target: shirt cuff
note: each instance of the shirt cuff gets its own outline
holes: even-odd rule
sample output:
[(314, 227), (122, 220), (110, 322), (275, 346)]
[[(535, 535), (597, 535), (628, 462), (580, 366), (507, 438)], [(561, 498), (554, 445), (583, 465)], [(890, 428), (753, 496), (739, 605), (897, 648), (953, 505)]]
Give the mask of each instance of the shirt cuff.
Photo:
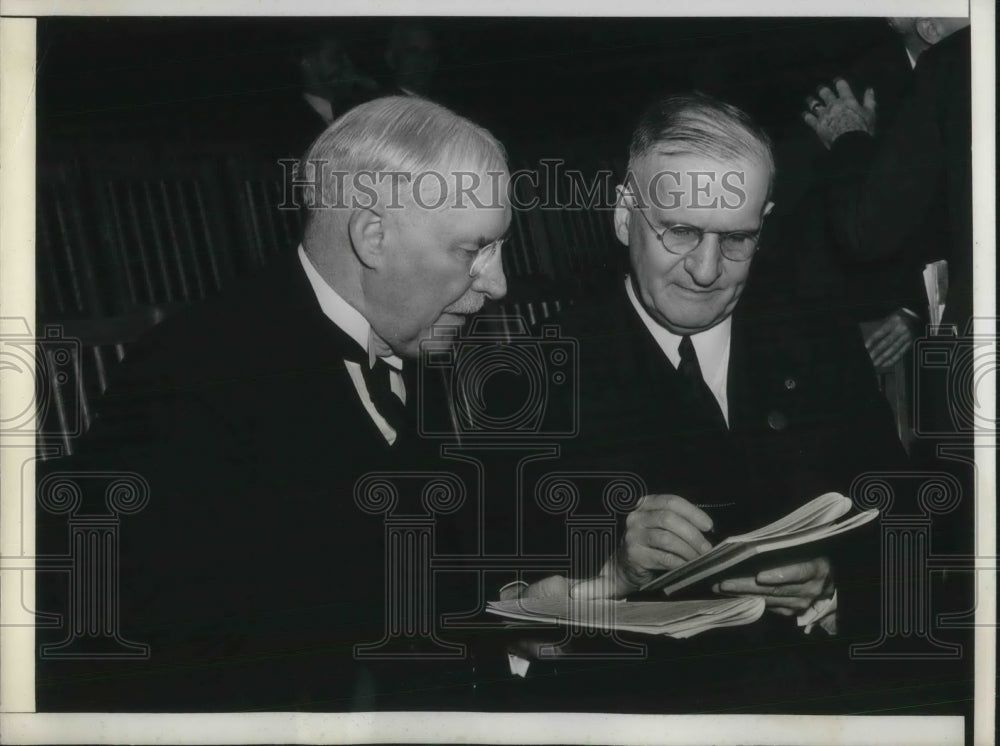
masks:
[[(508, 663), (511, 674), (523, 678), (525, 678), (530, 666), (530, 660), (517, 655), (513, 653), (508, 653)], [(511, 598), (518, 598), (523, 591), (530, 586), (527, 582), (518, 580), (506, 584), (499, 589), (498, 597), (503, 599), (505, 590), (517, 588), (517, 595)]]
[(835, 590), (832, 597), (815, 601), (812, 605), (798, 616), (797, 621), (798, 626), (803, 627), (806, 634), (810, 634), (813, 628), (818, 625), (830, 634), (836, 634), (837, 593)]
[(522, 678), (525, 678), (530, 666), (530, 661), (517, 655), (512, 653), (508, 653), (508, 661), (511, 673), (512, 674)]

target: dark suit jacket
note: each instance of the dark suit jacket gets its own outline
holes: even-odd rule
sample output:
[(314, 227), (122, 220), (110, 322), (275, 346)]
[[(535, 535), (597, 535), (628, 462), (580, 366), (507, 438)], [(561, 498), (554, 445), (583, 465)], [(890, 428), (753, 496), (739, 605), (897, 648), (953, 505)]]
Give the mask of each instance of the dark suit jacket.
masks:
[(796, 318), (774, 313), (761, 317), (741, 303), (734, 315), (728, 377), (729, 433), (703, 428), (675, 370), (620, 289), (611, 303), (599, 309), (583, 309), (565, 319), (563, 333), (580, 340), (580, 435), (563, 446), (565, 457), (601, 468), (629, 469), (642, 476), (651, 492), (670, 492), (709, 506), (719, 537), (751, 530), (828, 490), (848, 494), (854, 478), (867, 470), (897, 466), (906, 463), (889, 410), (877, 388), (876, 378), (856, 330), (821, 319)]
[(970, 33), (968, 28), (956, 32), (924, 53), (916, 66), (911, 88), (902, 101), (891, 127), (877, 142), (863, 133), (849, 133), (837, 139), (830, 153), (832, 176), (828, 190), (832, 230), (839, 249), (853, 260), (878, 261), (902, 255), (916, 255), (922, 261), (946, 258), (950, 265), (949, 316), (960, 321), (971, 317), (971, 132)]
[(893, 34), (891, 41), (873, 47), (865, 52), (853, 63), (847, 76), (847, 80), (855, 94), (860, 97), (866, 88), (872, 88), (875, 92), (877, 104), (877, 134), (885, 132), (892, 124), (898, 111), (900, 104), (907, 94), (912, 82), (913, 72), (906, 49), (901, 38)]
[[(803, 171), (814, 171), (807, 182), (811, 185), (799, 199), (796, 195), (778, 195), (776, 215), (770, 220), (779, 235), (770, 237), (780, 245), (791, 249), (784, 263), (793, 270), (791, 282), (798, 294), (811, 305), (825, 305), (857, 322), (879, 319), (903, 306), (924, 319), (927, 314), (927, 300), (922, 277), (923, 266), (939, 249), (939, 237), (943, 211), (933, 210), (923, 216), (924, 222), (919, 231), (911, 231), (907, 241), (912, 250), (863, 261), (839, 249), (834, 237), (840, 235), (842, 214), (832, 209), (826, 180), (839, 178), (837, 158), (823, 151), (812, 132), (808, 132), (817, 152), (822, 150), (822, 156), (809, 160), (797, 152), (785, 154), (786, 143), (779, 141), (778, 158), (779, 183), (804, 179)], [(874, 89), (877, 102), (876, 144), (883, 141), (911, 87), (914, 75), (901, 40), (894, 39), (867, 51), (845, 76), (859, 100), (868, 86)], [(792, 211), (783, 202), (798, 199)]]
[[(541, 464), (537, 478), (556, 468), (574, 471), (632, 471), (643, 479), (650, 493), (676, 493), (702, 506), (715, 519), (715, 540), (757, 528), (826, 491), (850, 492), (853, 479), (866, 471), (897, 468), (906, 461), (857, 329), (778, 313), (761, 314), (741, 303), (734, 315), (728, 377), (729, 433), (704, 428), (678, 384), (678, 375), (636, 313), (620, 284), (611, 304), (574, 309), (562, 323), (562, 335), (579, 341), (579, 435), (564, 442), (558, 466)], [(845, 541), (833, 542), (823, 551), (832, 557), (838, 590), (839, 636), (832, 638), (817, 630), (807, 637), (789, 619), (771, 614), (749, 627), (713, 631), (688, 640), (649, 640), (651, 658), (643, 663), (613, 660), (571, 670), (569, 662), (556, 663), (567, 695), (557, 706), (573, 709), (607, 706), (610, 696), (619, 707), (649, 712), (708, 711), (736, 707), (789, 711), (836, 711), (835, 698), (849, 689), (847, 643), (878, 638), (878, 594), (880, 570), (877, 527), (871, 525)], [(560, 522), (536, 508), (527, 515), (529, 553), (556, 545)], [(599, 493), (581, 492), (582, 512), (603, 513)], [(554, 689), (543, 682), (553, 673), (541, 664), (534, 672), (539, 700)]]
[[(936, 249), (933, 244), (936, 232), (929, 221), (922, 235), (914, 236), (912, 241), (923, 241), (926, 248), (893, 256), (881, 261), (857, 262), (848, 261), (841, 255), (840, 265), (844, 268), (846, 277), (845, 291), (853, 303), (856, 317), (861, 321), (879, 318), (903, 306), (925, 320), (927, 315), (927, 298), (923, 283), (922, 272), (926, 257), (932, 256)], [(853, 91), (860, 97), (868, 86), (874, 89), (877, 102), (876, 140), (880, 141), (892, 129), (896, 116), (912, 85), (914, 73), (901, 39), (894, 38), (891, 42), (868, 50), (852, 67), (849, 76)], [(827, 236), (834, 234), (826, 219), (821, 222)]]
[[(38, 709), (178, 710), (310, 708), (339, 710), (462, 706), (464, 662), (402, 663), (354, 660), (354, 644), (379, 642), (386, 628), (386, 568), (385, 515), (365, 513), (354, 501), (354, 483), (365, 473), (434, 468), (421, 441), (408, 431), (390, 448), (363, 407), (342, 361), (358, 347), (323, 314), (295, 255), (222, 298), (162, 324), (127, 357), (127, 369), (107, 395), (81, 458), (51, 464), (51, 469), (126, 470), (140, 473), (151, 485), (149, 505), (121, 521), (121, 629), (126, 639), (151, 645), (150, 660), (100, 663), (39, 661)], [(39, 529), (43, 551), (65, 551), (65, 519), (50, 533)], [(40, 593), (41, 607), (65, 612), (64, 588), (53, 587)], [(421, 511), (403, 486), (397, 509)], [(420, 396), (410, 381), (411, 403)]]

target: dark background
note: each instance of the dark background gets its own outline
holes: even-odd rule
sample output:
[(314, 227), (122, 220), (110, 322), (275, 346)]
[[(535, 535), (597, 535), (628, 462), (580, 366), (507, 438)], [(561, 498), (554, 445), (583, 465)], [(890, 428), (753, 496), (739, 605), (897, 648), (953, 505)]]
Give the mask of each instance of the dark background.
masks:
[[(357, 68), (385, 84), (390, 80), (383, 57), (394, 18), (49, 18), (38, 21), (38, 92), (39, 234), (44, 245), (53, 236), (88, 255), (68, 258), (58, 245), (40, 252), (40, 274), (56, 272), (55, 284), (69, 285), (67, 274), (96, 262), (95, 288), (89, 301), (75, 288), (41, 288), (39, 311), (55, 319), (119, 313), (131, 304), (195, 299), (211, 291), (181, 293), (151, 279), (146, 292), (124, 292), (125, 280), (105, 278), (115, 250), (133, 261), (136, 241), (159, 224), (160, 235), (145, 236), (151, 255), (160, 243), (165, 254), (199, 254), (197, 235), (208, 232), (227, 257), (214, 285), (266, 263), (267, 253), (283, 251), (298, 240), (297, 222), (274, 212), (273, 180), (282, 178), (277, 158), (297, 156), (320, 129), (319, 119), (302, 102), (298, 61), (309, 44), (324, 34), (340, 38)], [(799, 117), (804, 97), (820, 83), (847, 72), (859, 55), (894, 38), (883, 19), (493, 18), (428, 18), (441, 58), (431, 97), (486, 126), (508, 147), (512, 168), (537, 169), (541, 158), (559, 158), (588, 175), (602, 168), (623, 172), (629, 134), (644, 105), (658, 93), (699, 89), (744, 108), (770, 131), (775, 142), (779, 170), (772, 227), (794, 212), (821, 148)], [(512, 277), (558, 285), (620, 265), (620, 257), (605, 214), (571, 218), (548, 215), (521, 220), (508, 263)], [(187, 181), (203, 188), (201, 213), (225, 217), (206, 229), (195, 208), (166, 204), (160, 182), (166, 180), (168, 192)], [(126, 193), (117, 194), (118, 205), (97, 204), (125, 181), (148, 183), (152, 178), (154, 198), (139, 193), (138, 208), (130, 215)], [(50, 184), (79, 194), (76, 200), (48, 195)], [(779, 254), (762, 252), (758, 265), (776, 261)], [(135, 240), (121, 240), (123, 221)], [(558, 226), (570, 220), (587, 225)], [(584, 246), (581, 257), (566, 258)]]
[[(283, 174), (277, 159), (300, 156), (323, 125), (302, 99), (298, 59), (319, 36), (337, 36), (357, 68), (385, 85), (391, 82), (384, 55), (394, 18), (44, 18), (37, 23), (37, 313), (40, 324), (56, 323), (82, 344), (83, 420), (77, 431), (87, 430), (93, 398), (102, 392), (128, 344), (166, 316), (212, 295), (296, 248), (301, 236), (301, 214), (281, 209)], [(781, 229), (807, 191), (813, 162), (825, 152), (799, 117), (805, 96), (836, 74), (845, 74), (860, 55), (895, 38), (882, 19), (494, 18), (424, 18), (436, 38), (441, 61), (430, 97), (490, 128), (507, 147), (512, 169), (538, 169), (541, 158), (559, 158), (589, 177), (601, 170), (623, 174), (630, 133), (644, 105), (658, 93), (699, 89), (744, 108), (769, 130), (775, 142), (778, 167), (775, 201), (755, 263), (753, 288), (796, 287), (785, 277), (796, 242), (781, 238)], [(515, 210), (512, 237), (503, 254), (510, 290), (499, 311), (524, 315), (532, 325), (581, 299), (592, 300), (616, 285), (627, 256), (613, 235), (608, 210)], [(51, 423), (54, 432), (66, 432), (74, 423)]]
[[(800, 126), (796, 117), (802, 99), (817, 83), (841, 72), (866, 49), (892, 38), (883, 19), (695, 19), (691, 18), (426, 19), (438, 38), (442, 57), (436, 80), (439, 98), (494, 131), (515, 149), (585, 137), (601, 138), (608, 152), (621, 152), (641, 105), (657, 91), (700, 88), (744, 108), (770, 127)], [(41, 137), (74, 135), (190, 139), (209, 136), (230, 139), (253, 138), (281, 124), (280, 103), (298, 94), (297, 58), (311, 39), (329, 33), (343, 40), (356, 66), (375, 76), (385, 73), (383, 55), (393, 19), (241, 18), (82, 18), (40, 19), (38, 45), (38, 118)]]

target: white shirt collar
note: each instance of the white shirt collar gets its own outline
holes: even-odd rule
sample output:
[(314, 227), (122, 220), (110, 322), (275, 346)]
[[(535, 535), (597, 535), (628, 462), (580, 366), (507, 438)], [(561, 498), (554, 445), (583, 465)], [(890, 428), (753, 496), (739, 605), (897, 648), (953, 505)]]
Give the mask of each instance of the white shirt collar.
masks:
[[(727, 389), (732, 320), (731, 315), (708, 330), (690, 335), (691, 340), (696, 352), (704, 380), (717, 399), (728, 424), (728, 400)], [(673, 366), (677, 368), (680, 362), (679, 347), (682, 337), (665, 328), (653, 318), (638, 299), (632, 286), (631, 276), (626, 276), (625, 283), (628, 297), (639, 316)]]
[[(320, 275), (305, 252), (301, 243), (297, 254), (323, 313), (368, 353), (369, 366), (373, 367), (378, 356), (376, 352), (376, 336), (369, 323), (362, 314), (339, 295)], [(401, 370), (404, 362), (396, 355), (382, 356), (386, 363), (397, 370)]]
[(917, 58), (912, 54), (908, 48), (905, 49), (911, 68), (911, 69), (915, 69), (917, 62)]

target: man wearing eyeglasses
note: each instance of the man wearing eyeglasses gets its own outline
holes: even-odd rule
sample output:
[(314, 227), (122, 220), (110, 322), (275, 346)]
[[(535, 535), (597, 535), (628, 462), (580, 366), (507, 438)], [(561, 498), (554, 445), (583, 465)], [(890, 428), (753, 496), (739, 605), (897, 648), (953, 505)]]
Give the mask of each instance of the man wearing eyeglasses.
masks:
[[(422, 342), (441, 324), (455, 326), (507, 290), (499, 249), (510, 222), (504, 150), (488, 131), (440, 106), (416, 97), (387, 97), (362, 104), (337, 119), (312, 145), (302, 198), (309, 211), (301, 247), (240, 287), (158, 327), (147, 341), (130, 350), (124, 373), (112, 388), (75, 470), (139, 473), (150, 485), (149, 504), (121, 527), (121, 636), (149, 646), (149, 659), (101, 663), (40, 661), (40, 710), (363, 710), (459, 707), (472, 687), (468, 661), (421, 663), (421, 650), (394, 650), (413, 660), (381, 661), (376, 650), (389, 625), (416, 624), (412, 617), (389, 621), (387, 515), (359, 500), (355, 487), (366, 473), (406, 474), (434, 470), (436, 453), (418, 435), (416, 411), (419, 403), (415, 371)], [(421, 503), (404, 482), (393, 499), (400, 513), (420, 515)], [(377, 654), (366, 657), (356, 652), (366, 645)]]
[[(631, 141), (628, 179), (619, 188), (613, 223), (618, 240), (628, 248), (630, 271), (613, 293), (613, 301), (566, 319), (562, 334), (580, 340), (580, 436), (566, 443), (560, 468), (576, 465), (589, 472), (630, 470), (644, 480), (648, 493), (620, 525), (621, 543), (595, 578), (549, 576), (520, 591), (526, 596), (629, 597), (652, 578), (701, 555), (721, 539), (758, 528), (827, 491), (850, 492), (853, 479), (866, 471), (891, 468), (903, 459), (890, 414), (877, 389), (872, 366), (856, 331), (785, 312), (776, 288), (747, 294), (758, 253), (767, 250), (764, 229), (775, 168), (768, 138), (741, 110), (698, 93), (659, 100), (644, 113)], [(685, 641), (649, 642), (653, 669), (624, 667), (614, 676), (631, 708), (638, 688), (653, 711), (735, 705), (822, 710), (839, 677), (821, 671), (848, 661), (844, 640), (854, 635), (877, 637), (877, 625), (866, 626), (877, 611), (878, 561), (873, 531), (858, 545), (847, 542), (741, 572), (701, 592), (763, 597), (768, 613), (752, 626), (710, 633)], [(591, 681), (573, 692), (596, 707), (610, 692)], [(601, 504), (583, 505), (584, 495), (578, 513), (603, 512)], [(579, 707), (578, 699), (559, 706)]]

